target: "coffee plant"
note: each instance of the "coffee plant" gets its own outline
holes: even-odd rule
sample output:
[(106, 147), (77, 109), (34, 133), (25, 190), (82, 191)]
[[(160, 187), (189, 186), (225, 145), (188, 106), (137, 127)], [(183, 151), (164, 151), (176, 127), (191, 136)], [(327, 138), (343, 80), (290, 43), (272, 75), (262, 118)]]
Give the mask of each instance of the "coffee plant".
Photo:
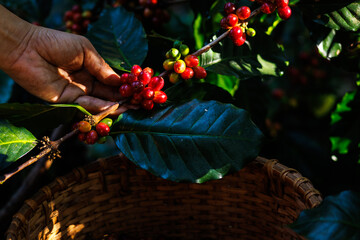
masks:
[[(236, 1), (214, 0), (210, 1), (150, 0), (64, 0), (40, 1), (22, 0), (16, 1), (0, 0), (1, 4), (20, 17), (34, 24), (86, 36), (105, 60), (120, 76), (121, 83), (118, 87), (123, 100), (103, 112), (94, 114), (77, 104), (49, 104), (28, 94), (4, 73), (0, 72), (0, 180), (5, 190), (10, 178), (21, 178), (20, 172), (43, 157), (49, 157), (54, 163), (49, 172), (57, 176), (57, 168), (69, 169), (77, 165), (73, 162), (67, 166), (60, 164), (59, 156), (73, 154), (83, 149), (101, 157), (120, 152), (137, 165), (164, 179), (200, 183), (221, 178), (231, 171), (238, 171), (259, 155), (279, 159), (282, 163), (295, 168), (311, 180), (326, 197), (321, 207), (303, 212), (300, 217), (291, 227), (309, 239), (359, 239), (360, 198), (358, 193), (360, 162), (360, 0), (240, 0)], [(120, 106), (132, 106), (118, 117), (111, 114)], [(61, 133), (56, 140), (47, 137), (56, 131)]]

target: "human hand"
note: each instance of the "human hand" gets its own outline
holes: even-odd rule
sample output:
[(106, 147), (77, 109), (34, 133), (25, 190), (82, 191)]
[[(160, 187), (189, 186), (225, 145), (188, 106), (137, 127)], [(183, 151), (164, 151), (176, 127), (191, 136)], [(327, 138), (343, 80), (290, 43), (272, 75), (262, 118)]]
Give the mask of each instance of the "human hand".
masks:
[[(120, 78), (105, 62), (100, 56), (89, 41), (85, 37), (36, 26), (28, 23), (19, 18), (0, 5), (0, 24), (2, 27), (0, 30), (0, 69), (4, 70), (10, 77), (26, 90), (30, 93), (46, 101), (53, 103), (77, 103), (84, 107), (91, 112), (98, 112), (102, 111), (121, 99), (118, 87), (120, 84)], [(114, 114), (119, 114), (127, 110), (127, 106), (122, 105)]]
[(100, 56), (89, 41), (85, 37), (40, 27), (33, 27), (30, 38), (26, 39), (25, 47), (20, 47), (16, 53), (13, 62), (7, 72), (16, 82), (30, 93), (42, 99), (52, 103), (77, 103), (84, 107), (91, 112), (98, 112), (104, 110), (115, 102), (121, 99), (118, 89), (120, 78), (105, 62)]

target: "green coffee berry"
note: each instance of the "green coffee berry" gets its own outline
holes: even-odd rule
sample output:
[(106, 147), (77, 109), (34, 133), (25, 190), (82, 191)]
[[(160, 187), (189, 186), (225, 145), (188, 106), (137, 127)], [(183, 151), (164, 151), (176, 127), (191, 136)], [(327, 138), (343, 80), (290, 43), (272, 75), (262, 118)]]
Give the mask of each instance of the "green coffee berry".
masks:
[(163, 63), (163, 68), (166, 70), (173, 70), (175, 61), (171, 59), (166, 59)]
[(179, 81), (179, 77), (180, 75), (174, 72), (172, 72), (169, 77), (169, 81), (174, 84), (178, 82)]
[(183, 44), (181, 44), (179, 49), (181, 54), (184, 56), (188, 55), (190, 51), (189, 47), (187, 45)]
[(172, 48), (168, 51), (168, 55), (170, 59), (176, 59), (180, 53), (178, 49), (174, 48)]
[(252, 28), (249, 28), (246, 30), (246, 34), (251, 37), (254, 37), (256, 34), (256, 30)]
[(112, 126), (113, 122), (114, 121), (110, 118), (105, 118), (100, 121), (100, 122), (104, 123), (110, 127)]

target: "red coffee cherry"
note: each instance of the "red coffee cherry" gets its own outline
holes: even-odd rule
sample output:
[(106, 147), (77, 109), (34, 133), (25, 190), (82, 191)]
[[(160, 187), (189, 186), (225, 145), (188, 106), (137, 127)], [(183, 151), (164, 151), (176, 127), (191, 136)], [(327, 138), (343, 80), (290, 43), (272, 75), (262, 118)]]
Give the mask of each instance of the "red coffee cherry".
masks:
[(71, 10), (75, 13), (76, 12), (80, 13), (82, 10), (80, 5), (74, 5)]
[(198, 65), (199, 64), (199, 60), (197, 56), (193, 55), (189, 55), (184, 58), (184, 59), (186, 66), (192, 68), (190, 67), (194, 67)]
[(124, 98), (128, 97), (132, 96), (133, 92), (133, 90), (130, 84), (123, 84), (119, 89), (120, 94), (124, 97), (126, 97)]
[(82, 21), (82, 17), (81, 13), (75, 13), (73, 16), (73, 21), (76, 23), (80, 23)]
[(292, 13), (291, 8), (288, 6), (286, 6), (282, 8), (278, 8), (278, 14), (280, 18), (284, 20), (289, 19)]
[(137, 77), (134, 73), (130, 73), (128, 76), (127, 81), (127, 83), (131, 84), (132, 82), (137, 81), (138, 81), (138, 75)]
[(226, 22), (228, 26), (233, 27), (238, 23), (238, 19), (237, 15), (233, 14), (229, 14), (226, 18)]
[(147, 110), (149, 110), (153, 109), (154, 105), (154, 104), (153, 100), (145, 99), (141, 102), (142, 109), (143, 108)]
[(175, 72), (180, 74), (185, 71), (186, 67), (186, 65), (184, 61), (182, 60), (177, 60), (174, 65), (174, 70)]
[(99, 137), (97, 132), (94, 130), (92, 130), (86, 134), (86, 139), (85, 141), (86, 143), (91, 145), (96, 143)]
[(89, 122), (85, 121), (80, 121), (78, 125), (79, 131), (83, 133), (86, 133), (90, 131), (91, 129), (91, 124)]
[(263, 3), (261, 6), (261, 11), (266, 14), (270, 14), (275, 11), (276, 6), (274, 4), (270, 3)]
[(153, 77), (150, 82), (148, 86), (149, 87), (153, 89), (155, 91), (161, 90), (164, 86), (164, 82), (165, 83), (163, 78), (161, 77), (155, 76), (157, 77)]
[(120, 82), (123, 84), (127, 83), (128, 79), (129, 73), (124, 73), (121, 75)]
[(155, 95), (153, 101), (154, 102), (158, 104), (161, 104), (166, 102), (167, 100), (167, 96), (165, 92), (161, 91), (155, 91)]
[(74, 15), (73, 11), (69, 10), (65, 12), (64, 17), (64, 21), (72, 20), (73, 19), (73, 15)]
[(241, 28), (239, 27), (235, 27), (231, 29), (229, 33), (229, 35), (232, 40), (240, 38), (243, 34), (243, 32)]
[(151, 68), (147, 67), (143, 69), (143, 72), (148, 72), (151, 76), (151, 78), (154, 74), (154, 70)]
[(145, 88), (142, 92), (142, 97), (145, 99), (150, 100), (154, 98), (154, 90), (152, 88), (149, 87)]
[(138, 93), (134, 93), (134, 94), (130, 102), (132, 102), (130, 103), (136, 105), (140, 104), (143, 99), (142, 92)]
[(276, 0), (276, 4), (278, 8), (283, 8), (287, 6), (288, 6), (289, 2), (289, 0)]
[(71, 26), (71, 30), (77, 33), (80, 33), (82, 30), (82, 26), (78, 24), (74, 24)]
[(203, 79), (206, 78), (207, 74), (206, 70), (202, 67), (200, 66), (197, 66), (193, 67), (195, 78), (199, 79)]
[(238, 37), (240, 38), (233, 39), (233, 43), (237, 46), (240, 46), (244, 44), (246, 40), (246, 34), (244, 33), (243, 32), (242, 36)]
[(102, 122), (101, 122), (97, 124), (96, 127), (96, 132), (101, 136), (105, 136), (109, 135), (110, 129), (110, 127), (104, 123)]
[(190, 79), (194, 76), (194, 72), (192, 68), (187, 67), (184, 72), (180, 74), (183, 79), (186, 80)]
[(250, 17), (251, 13), (251, 12), (250, 8), (246, 6), (243, 6), (241, 7), (236, 10), (236, 14), (240, 20), (245, 20)]
[(144, 88), (144, 84), (140, 81), (135, 81), (131, 83), (131, 86), (133, 90), (133, 92), (141, 92)]
[(145, 85), (149, 84), (149, 83), (151, 80), (151, 74), (147, 71), (143, 71), (139, 74), (138, 79), (138, 80), (142, 82)]
[(225, 17), (221, 19), (220, 24), (221, 28), (225, 29), (229, 29), (231, 27), (229, 26), (228, 26), (226, 17)]
[(133, 65), (131, 69), (131, 73), (132, 73), (136, 76), (137, 76), (142, 72), (142, 68), (138, 65)]
[(229, 2), (225, 4), (224, 7), (224, 11), (227, 15), (233, 13), (234, 13), (236, 8), (234, 3)]
[(156, 0), (148, 0), (148, 4), (151, 5), (155, 5), (159, 2)]

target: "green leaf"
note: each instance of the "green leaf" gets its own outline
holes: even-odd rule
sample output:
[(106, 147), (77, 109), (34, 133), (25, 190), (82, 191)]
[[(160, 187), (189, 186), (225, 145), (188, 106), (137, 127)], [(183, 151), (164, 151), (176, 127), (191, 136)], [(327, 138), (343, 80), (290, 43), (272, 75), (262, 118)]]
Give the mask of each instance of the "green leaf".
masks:
[(342, 48), (342, 44), (338, 42), (335, 42), (335, 36), (337, 32), (333, 29), (332, 29), (326, 37), (320, 42), (317, 45), (319, 52), (320, 53), (322, 57), (329, 59), (336, 57), (341, 54)]
[(214, 101), (206, 102), (195, 100), (182, 104), (174, 105), (149, 113), (145, 111), (129, 111), (123, 115), (112, 129), (117, 147), (134, 163), (160, 177), (175, 181), (187, 181), (194, 182), (208, 174), (210, 170), (223, 168), (229, 163), (232, 169), (238, 170), (257, 156), (262, 135), (250, 119), (248, 113), (229, 104), (224, 104)]
[(344, 159), (356, 159), (356, 161), (360, 161), (360, 150), (359, 146), (360, 142), (360, 92), (358, 87), (355, 91), (351, 92), (345, 94), (342, 101), (337, 105), (336, 110), (332, 113), (331, 118), (331, 127), (330, 140), (332, 144), (332, 148), (333, 154), (338, 155), (334, 157), (336, 160), (340, 153)]
[(140, 21), (136, 19), (134, 14), (126, 11), (123, 7), (117, 7), (119, 8), (106, 9), (102, 12), (99, 19), (94, 24), (90, 26), (87, 36), (101, 56), (107, 61), (110, 66), (122, 70), (130, 70), (132, 66), (136, 64), (141, 65), (146, 57), (148, 50), (148, 44), (143, 26)]
[(215, 85), (227, 91), (233, 96), (238, 88), (239, 87), (240, 79), (239, 79), (234, 76), (229, 76), (218, 74), (212, 73), (214, 72), (209, 72), (205, 80), (205, 81)]
[(312, 209), (303, 211), (300, 215), (297, 221), (290, 226), (295, 231), (310, 240), (354, 240), (360, 239), (360, 196), (359, 192), (345, 191), (338, 194), (340, 195), (326, 197), (319, 207)]
[(332, 125), (341, 120), (342, 119), (341, 114), (341, 113), (349, 111), (351, 111), (351, 108), (347, 105), (352, 101), (353, 101), (355, 96), (357, 92), (357, 90), (354, 90), (356, 91), (345, 93), (345, 94), (341, 102), (337, 104), (335, 111), (331, 114), (331, 123)]
[(337, 151), (341, 154), (346, 154), (348, 153), (348, 149), (351, 142), (351, 140), (346, 138), (336, 137), (330, 137), (330, 140), (332, 144), (332, 148), (331, 151)]
[(203, 45), (204, 41), (204, 36), (201, 32), (201, 28), (202, 18), (201, 14), (198, 14), (195, 20), (193, 25), (194, 31), (195, 47), (196, 49), (200, 49)]
[(44, 131), (56, 128), (61, 124), (65, 124), (73, 121), (76, 114), (81, 113), (84, 115), (92, 115), (79, 105), (71, 104), (56, 104), (52, 105), (32, 104), (26, 103), (22, 104), (18, 103), (7, 103), (5, 104), (0, 104), (0, 119), (7, 119), (13, 124), (17, 126), (25, 127), (35, 135), (40, 136)]
[(328, 14), (324, 14), (321, 19), (325, 26), (338, 30), (357, 31), (360, 27), (360, 1), (358, 0), (359, 1), (355, 1), (347, 6), (340, 9), (332, 12)]
[[(243, 45), (239, 47), (235, 46), (228, 37), (220, 43), (207, 52), (203, 53), (200, 57), (200, 65), (206, 68), (206, 70), (223, 75), (231, 75), (241, 79), (264, 75), (279, 76), (283, 75), (283, 70), (286, 66), (286, 61), (282, 49), (268, 36), (262, 33), (258, 33), (255, 37), (251, 38), (249, 37), (247, 42)], [(217, 35), (212, 38), (215, 39)]]
[(0, 103), (4, 103), (8, 101), (11, 95), (12, 91), (12, 89), (14, 82), (11, 78), (1, 71), (0, 72)]
[(36, 146), (36, 138), (28, 131), (22, 127), (16, 127), (7, 121), (0, 119), (0, 170), (5, 168), (25, 154), (31, 150)]
[(212, 180), (216, 179), (220, 179), (224, 176), (230, 171), (232, 165), (228, 164), (223, 167), (218, 169), (210, 169), (209, 172), (202, 177), (196, 180), (196, 183), (203, 183)]

